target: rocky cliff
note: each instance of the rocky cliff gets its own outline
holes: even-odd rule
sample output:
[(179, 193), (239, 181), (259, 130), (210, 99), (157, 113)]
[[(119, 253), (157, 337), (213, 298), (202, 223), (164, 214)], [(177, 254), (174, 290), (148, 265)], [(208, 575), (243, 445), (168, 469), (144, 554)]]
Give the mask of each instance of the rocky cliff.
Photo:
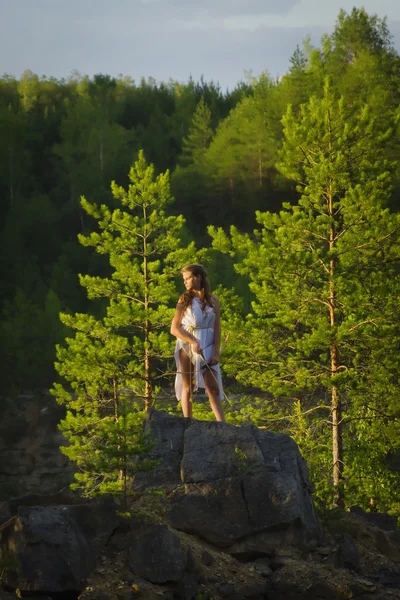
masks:
[(261, 431), (251, 426), (234, 427), (230, 425), (182, 418), (155, 411), (147, 419), (146, 428), (155, 441), (152, 457), (161, 460), (153, 472), (140, 473), (134, 482), (136, 493), (129, 518), (116, 518), (116, 504), (110, 500), (88, 503), (67, 493), (44, 498), (32, 495), (7, 502), (0, 507), (0, 546), (2, 582), (9, 586), (0, 593), (0, 598), (15, 598), (15, 590), (27, 597), (41, 594), (54, 600), (61, 597), (85, 600), (150, 600), (161, 598), (172, 600), (344, 600), (392, 600), (400, 598), (400, 536), (395, 517), (365, 513), (361, 509), (334, 513), (320, 525), (315, 515), (306, 465), (293, 441), (287, 436)]
[(56, 427), (64, 415), (64, 409), (58, 405), (53, 397), (48, 394), (37, 395), (31, 394), (24, 394), (13, 399), (4, 397), (0, 398), (0, 501), (32, 492), (48, 494), (53, 493), (69, 485), (73, 477), (73, 468), (66, 457), (60, 452), (59, 447), (65, 444), (65, 440)]

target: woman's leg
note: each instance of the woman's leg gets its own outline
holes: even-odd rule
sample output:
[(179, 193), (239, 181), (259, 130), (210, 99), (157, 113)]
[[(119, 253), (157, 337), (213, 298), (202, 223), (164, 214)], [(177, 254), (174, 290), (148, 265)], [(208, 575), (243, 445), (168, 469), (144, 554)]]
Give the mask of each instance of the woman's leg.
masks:
[(223, 409), (222, 402), (219, 395), (219, 385), (216, 376), (211, 367), (210, 370), (207, 368), (203, 375), (205, 384), (211, 407), (217, 421), (225, 421), (224, 411)]
[(182, 396), (181, 400), (183, 415), (185, 417), (192, 417), (192, 397), (193, 387), (192, 380), (193, 366), (189, 357), (181, 347), (179, 356), (180, 362), (180, 373), (182, 377)]

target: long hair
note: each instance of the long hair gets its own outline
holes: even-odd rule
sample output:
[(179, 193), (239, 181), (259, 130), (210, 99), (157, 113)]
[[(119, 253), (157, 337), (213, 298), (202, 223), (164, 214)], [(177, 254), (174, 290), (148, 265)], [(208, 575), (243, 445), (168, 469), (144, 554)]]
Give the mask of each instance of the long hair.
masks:
[[(196, 277), (200, 277), (200, 291), (201, 289), (200, 301), (201, 307), (204, 312), (206, 305), (213, 307), (211, 287), (209, 281), (207, 273), (203, 266), (199, 264), (188, 264), (181, 269), (181, 273), (189, 272)], [(183, 304), (185, 309), (192, 304), (193, 299), (195, 296), (193, 290), (188, 290), (180, 296), (180, 300)]]

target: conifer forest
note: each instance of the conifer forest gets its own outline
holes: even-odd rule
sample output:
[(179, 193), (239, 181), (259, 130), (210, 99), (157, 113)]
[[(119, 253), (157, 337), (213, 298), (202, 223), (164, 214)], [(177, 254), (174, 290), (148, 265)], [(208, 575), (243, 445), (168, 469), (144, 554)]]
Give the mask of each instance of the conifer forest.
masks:
[[(214, 81), (163, 82), (75, 74), (60, 80), (26, 71), (19, 80), (5, 74), (0, 80), (0, 263), (0, 355), (2, 394), (11, 397), (28, 390), (50, 390), (67, 409), (61, 428), (71, 443), (65, 452), (81, 466), (76, 486), (89, 490), (99, 486), (98, 473), (103, 472), (103, 491), (115, 491), (130, 459), (149, 444), (137, 428), (143, 409), (159, 404), (180, 414), (173, 395), (174, 342), (168, 328), (182, 287), (181, 267), (190, 262), (204, 263), (221, 304), (223, 348), (221, 364), (227, 398), (225, 407), (228, 423), (247, 423), (293, 436), (308, 464), (319, 506), (359, 506), (398, 514), (400, 510), (400, 235), (400, 59), (385, 21), (360, 9), (339, 13), (334, 31), (314, 47), (307, 41), (294, 49), (288, 72), (276, 80), (265, 74), (240, 81), (234, 89), (224, 91)], [(195, 418), (213, 418), (208, 403), (194, 401)], [(111, 415), (99, 423), (97, 416)]]

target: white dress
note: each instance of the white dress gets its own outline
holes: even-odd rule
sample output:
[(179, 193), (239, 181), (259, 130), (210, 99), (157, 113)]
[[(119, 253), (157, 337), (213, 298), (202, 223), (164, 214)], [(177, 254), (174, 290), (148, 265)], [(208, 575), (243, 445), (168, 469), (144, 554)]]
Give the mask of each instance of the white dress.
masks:
[[(214, 353), (214, 335), (215, 313), (214, 308), (208, 305), (202, 310), (200, 300), (195, 296), (192, 301), (192, 305), (187, 307), (182, 317), (181, 327), (194, 336), (198, 340), (203, 351), (204, 358), (200, 355), (193, 352), (192, 347), (189, 343), (177, 338), (175, 353), (175, 357), (177, 368), (177, 374), (175, 380), (175, 389), (177, 400), (181, 400), (182, 396), (182, 370), (180, 358), (180, 350), (182, 349), (191, 359), (193, 365), (194, 385), (195, 392), (199, 388), (205, 388), (203, 373), (208, 369), (206, 364), (211, 360)], [(221, 374), (219, 364), (210, 367), (215, 375), (219, 388), (219, 398), (223, 400), (223, 391)]]

